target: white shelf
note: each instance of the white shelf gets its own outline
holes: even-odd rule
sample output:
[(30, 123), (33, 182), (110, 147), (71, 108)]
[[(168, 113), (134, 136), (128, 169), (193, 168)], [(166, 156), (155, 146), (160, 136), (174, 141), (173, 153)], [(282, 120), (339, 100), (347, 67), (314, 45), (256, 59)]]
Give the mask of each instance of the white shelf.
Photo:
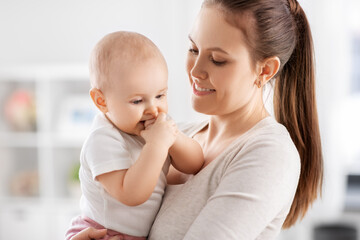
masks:
[[(49, 205), (53, 206), (72, 205), (78, 207), (78, 203), (74, 204), (71, 199), (71, 190), (68, 183), (71, 170), (79, 161), (80, 150), (87, 133), (87, 129), (93, 108), (88, 92), (90, 88), (88, 76), (88, 66), (79, 64), (70, 64), (68, 65), (52, 65), (0, 66), (0, 166), (0, 188), (1, 204), (5, 207), (12, 205), (32, 204)], [(36, 131), (13, 131), (4, 112), (4, 106), (12, 93), (22, 88), (33, 96), (36, 109)], [(74, 124), (74, 116), (67, 117), (66, 114), (71, 114), (79, 109), (88, 111), (89, 117), (80, 119), (84, 122)], [(27, 194), (27, 188), (35, 188), (36, 194)], [(22, 188), (25, 189), (23, 194), (19, 193)]]
[(13, 148), (20, 147), (38, 147), (38, 134), (35, 132), (22, 132), (18, 133), (10, 132), (3, 132), (1, 133), (0, 134), (0, 146), (7, 147), (15, 147)]
[(64, 148), (68, 147), (72, 148), (81, 146), (87, 136), (83, 134), (77, 135), (72, 137), (68, 135), (60, 135), (57, 133), (47, 133), (26, 132), (22, 133), (2, 132), (0, 135), (0, 146), (10, 148), (31, 148), (48, 147), (52, 146)]
[(80, 213), (78, 201), (77, 199), (43, 199), (11, 198), (6, 199), (0, 199), (0, 239), (19, 239), (23, 238), (38, 239), (53, 239), (58, 240), (63, 239), (66, 231), (72, 218)]
[(30, 206), (34, 206), (51, 207), (55, 206), (59, 207), (64, 206), (69, 207), (69, 209), (78, 210), (79, 208), (79, 198), (71, 197), (55, 198), (51, 198), (29, 197), (0, 197), (0, 202), (2, 206), (7, 206), (8, 210), (10, 208), (23, 207)]

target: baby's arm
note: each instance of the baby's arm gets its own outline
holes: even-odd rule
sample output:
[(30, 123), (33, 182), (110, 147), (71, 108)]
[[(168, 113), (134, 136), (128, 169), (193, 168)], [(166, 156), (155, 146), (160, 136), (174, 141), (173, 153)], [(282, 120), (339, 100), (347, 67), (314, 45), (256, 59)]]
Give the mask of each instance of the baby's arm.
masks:
[(158, 118), (152, 126), (141, 132), (141, 136), (145, 139), (145, 144), (136, 162), (128, 169), (106, 173), (98, 176), (97, 179), (111, 196), (123, 203), (130, 206), (135, 206), (144, 203), (151, 195), (156, 185), (164, 163), (167, 157), (169, 148), (172, 146), (178, 133), (177, 129), (173, 121), (166, 120), (166, 114), (159, 114)]
[(175, 142), (168, 151), (172, 159), (172, 165), (179, 171), (183, 173), (190, 174), (195, 174), (200, 171), (204, 163), (204, 158), (201, 146), (197, 141), (187, 136), (183, 133), (179, 132)]

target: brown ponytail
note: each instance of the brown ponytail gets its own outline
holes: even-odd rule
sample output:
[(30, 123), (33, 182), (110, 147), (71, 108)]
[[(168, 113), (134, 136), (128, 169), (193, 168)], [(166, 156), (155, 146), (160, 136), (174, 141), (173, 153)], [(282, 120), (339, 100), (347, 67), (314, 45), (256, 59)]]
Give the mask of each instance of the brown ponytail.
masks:
[(305, 14), (301, 7), (296, 7), (295, 9), (291, 8), (297, 28), (297, 41), (293, 52), (288, 61), (283, 68), (275, 83), (274, 100), (274, 107), (276, 119), (287, 128), (298, 150), (301, 160), (301, 170), (299, 183), (293, 203), (289, 213), (283, 225), (285, 229), (294, 224), (299, 217), (303, 217), (311, 204), (318, 196), (318, 191), (322, 189), (323, 167), (320, 136), (317, 113), (315, 91), (315, 83), (314, 62), (312, 38), (310, 28)]
[[(254, 63), (272, 56), (279, 57), (281, 64), (279, 71), (275, 77), (274, 102), (275, 118), (286, 127), (299, 153), (301, 160), (301, 168), (300, 177), (296, 193), (290, 210), (282, 228), (289, 228), (305, 215), (309, 207), (317, 198), (322, 189), (323, 173), (323, 161), (317, 113), (315, 93), (314, 53), (311, 32), (305, 13), (296, 0), (204, 0), (204, 6), (213, 5), (219, 7), (224, 13), (229, 23), (235, 25), (245, 34)], [(252, 15), (252, 22), (245, 18)]]

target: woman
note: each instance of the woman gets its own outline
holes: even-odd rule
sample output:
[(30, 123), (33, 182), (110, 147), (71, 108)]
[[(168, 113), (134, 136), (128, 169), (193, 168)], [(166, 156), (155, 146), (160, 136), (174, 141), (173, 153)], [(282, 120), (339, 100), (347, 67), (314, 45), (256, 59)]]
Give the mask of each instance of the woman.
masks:
[[(309, 207), (318, 196), (322, 186), (323, 166), (315, 97), (314, 80), (314, 63), (311, 32), (304, 12), (296, 0), (205, 0), (189, 37), (191, 46), (188, 53), (187, 70), (193, 91), (192, 100), (193, 108), (197, 111), (210, 116), (209, 121), (185, 126), (183, 130), (201, 144), (205, 158), (205, 163), (201, 171), (194, 176), (185, 176), (172, 169), (168, 177), (170, 183), (186, 183), (175, 185), (169, 185), (160, 210), (150, 232), (149, 239), (275, 239), (282, 228), (289, 228), (305, 215)], [(275, 79), (274, 99), (275, 119), (266, 111), (263, 102), (263, 87)]]

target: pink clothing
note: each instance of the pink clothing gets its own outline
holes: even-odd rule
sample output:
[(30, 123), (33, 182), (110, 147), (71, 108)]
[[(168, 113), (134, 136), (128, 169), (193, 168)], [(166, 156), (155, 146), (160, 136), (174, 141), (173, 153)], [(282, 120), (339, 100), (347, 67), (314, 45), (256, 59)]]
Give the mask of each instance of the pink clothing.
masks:
[[(96, 229), (104, 229), (106, 228), (93, 220), (87, 217), (81, 216), (79, 216), (72, 220), (71, 226), (67, 232), (65, 236), (66, 238), (64, 239), (69, 240), (73, 237), (73, 236), (84, 229), (88, 227), (92, 227)], [(120, 237), (120, 240), (146, 240), (146, 237), (142, 237), (132, 236), (115, 231), (109, 229), (108, 228), (106, 236), (101, 240), (107, 240), (111, 237), (117, 236)]]

